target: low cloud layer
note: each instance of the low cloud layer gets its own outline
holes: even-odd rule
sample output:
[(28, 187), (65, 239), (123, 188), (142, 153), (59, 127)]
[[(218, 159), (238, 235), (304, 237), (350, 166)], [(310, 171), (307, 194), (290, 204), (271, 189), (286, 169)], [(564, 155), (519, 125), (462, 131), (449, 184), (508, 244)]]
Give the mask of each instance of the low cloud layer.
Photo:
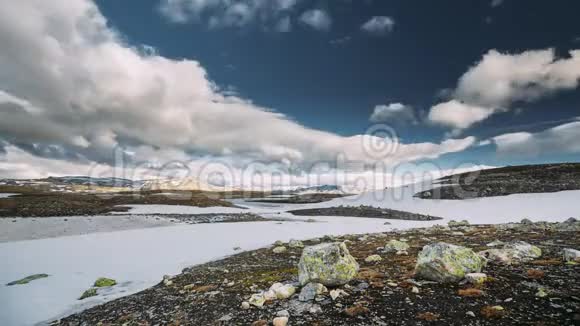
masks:
[(518, 155), (534, 157), (540, 155), (559, 153), (562, 154), (569, 154), (580, 153), (580, 142), (577, 141), (580, 139), (580, 117), (577, 121), (564, 124), (536, 133), (520, 132), (505, 134), (497, 136), (492, 139), (496, 145), (499, 153), (506, 155)]
[(451, 101), (438, 104), (432, 108), (429, 116), (434, 118), (433, 122), (460, 129), (465, 129), (476, 123), (484, 120), (495, 113), (506, 111), (515, 103), (524, 102), (532, 102), (543, 97), (549, 96), (561, 91), (569, 91), (578, 88), (580, 77), (580, 50), (571, 50), (567, 58), (557, 58), (553, 49), (526, 51), (519, 54), (504, 54), (492, 49), (483, 56), (482, 60), (468, 70), (459, 80)]
[[(157, 55), (154, 49), (129, 45), (111, 28), (94, 3), (87, 0), (33, 0), (17, 2), (0, 0), (0, 138), (13, 154), (17, 150), (65, 164), (77, 162), (109, 164), (113, 161), (112, 148), (123, 146), (127, 156), (135, 161), (152, 160), (190, 160), (194, 157), (229, 157), (239, 161), (254, 160), (277, 161), (304, 167), (318, 161), (332, 161), (339, 155), (344, 155), (349, 159), (370, 163), (378, 161), (363, 144), (385, 142), (380, 138), (367, 135), (344, 137), (331, 133), (307, 128), (270, 109), (257, 106), (247, 99), (227, 95), (207, 77), (207, 71), (195, 60), (176, 60)], [(446, 153), (463, 151), (475, 142), (473, 136), (436, 143), (398, 144), (397, 150), (378, 159), (392, 164), (441, 156)], [(0, 170), (9, 176), (10, 157), (3, 155)]]

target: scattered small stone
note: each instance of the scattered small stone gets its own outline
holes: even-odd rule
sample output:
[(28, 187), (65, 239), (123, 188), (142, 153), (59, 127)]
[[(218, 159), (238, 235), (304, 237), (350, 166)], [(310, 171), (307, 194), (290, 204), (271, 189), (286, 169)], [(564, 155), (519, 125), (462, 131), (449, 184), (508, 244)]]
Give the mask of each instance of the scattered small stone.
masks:
[(290, 316), (290, 312), (289, 314), (288, 310), (280, 310), (282, 311), (278, 311), (276, 315), (278, 317), (288, 317)]
[(218, 321), (227, 322), (232, 320), (233, 318), (231, 314), (227, 314), (218, 319)]
[(341, 296), (345, 296), (349, 295), (343, 290), (339, 289), (335, 289), (330, 291), (330, 296), (333, 301), (334, 301), (340, 297)]
[(433, 313), (429, 312), (422, 312), (424, 313), (419, 313), (417, 316), (418, 319), (428, 321), (437, 321), (440, 317), (440, 315), (438, 314)]
[(486, 306), (481, 309), (481, 313), (485, 318), (492, 319), (501, 318), (505, 316), (506, 314), (505, 309), (501, 306)]
[(241, 303), (241, 308), (242, 310), (246, 310), (250, 309), (250, 303), (246, 301), (245, 301)]
[(295, 240), (293, 239), (289, 241), (288, 246), (291, 248), (303, 248), (304, 246), (303, 242), (299, 240)]
[(485, 283), (485, 282), (487, 279), (487, 275), (483, 273), (469, 273), (465, 275), (465, 279), (467, 283), (476, 285)]
[(321, 307), (319, 305), (315, 304), (311, 306), (309, 310), (309, 313), (314, 315), (319, 314), (323, 312)]
[(398, 287), (398, 284), (393, 282), (388, 282), (387, 285), (391, 287)]
[(276, 254), (281, 254), (286, 252), (287, 250), (287, 248), (283, 246), (278, 246), (273, 249), (273, 252)]
[(254, 321), (251, 325), (252, 326), (266, 326), (268, 325), (268, 321), (264, 320), (256, 320), (258, 321)]
[(288, 324), (289, 318), (287, 317), (277, 317), (273, 319), (273, 326), (286, 326)]
[(314, 300), (317, 295), (320, 295), (328, 292), (328, 290), (323, 284), (317, 283), (308, 283), (307, 285), (303, 287), (299, 295), (299, 300), (304, 302), (306, 301), (310, 301)]
[(369, 263), (373, 262), (377, 262), (382, 261), (382, 257), (379, 255), (375, 254), (368, 256), (365, 260), (365, 262)]
[(262, 307), (264, 304), (266, 300), (266, 299), (263, 293), (259, 293), (257, 294), (253, 294), (250, 298), (248, 302), (252, 305), (256, 307)]
[(361, 315), (369, 313), (370, 310), (367, 308), (359, 304), (352, 306), (345, 309), (345, 313), (349, 316), (351, 317), (355, 317)]
[(504, 242), (499, 240), (496, 240), (492, 242), (487, 244), (486, 246), (490, 247), (494, 247), (503, 246), (505, 243)]
[(545, 276), (545, 272), (540, 270), (534, 269), (530, 269), (528, 270), (527, 271), (527, 277), (531, 279), (541, 279)]
[(406, 242), (395, 240), (390, 240), (385, 246), (384, 250), (386, 253), (395, 252), (406, 252), (410, 247)]
[(420, 291), (418, 287), (414, 286), (412, 288), (412, 293), (416, 294), (420, 293)]
[(479, 297), (484, 295), (484, 292), (481, 290), (473, 288), (469, 288), (467, 289), (461, 289), (458, 291), (458, 295), (460, 296), (467, 297)]
[(467, 311), (466, 314), (468, 316), (475, 318), (476, 316), (474, 312), (472, 311)]
[(563, 249), (563, 255), (564, 261), (569, 262), (571, 262), (580, 263), (580, 251), (578, 250), (567, 248), (565, 249)]
[(536, 297), (543, 298), (547, 296), (548, 296), (548, 294), (545, 290), (544, 288), (539, 288), (536, 294), (535, 295)]
[(469, 226), (470, 224), (467, 220), (463, 220), (458, 222), (454, 220), (452, 220), (448, 222), (448, 226), (451, 228), (458, 227), (462, 227)]

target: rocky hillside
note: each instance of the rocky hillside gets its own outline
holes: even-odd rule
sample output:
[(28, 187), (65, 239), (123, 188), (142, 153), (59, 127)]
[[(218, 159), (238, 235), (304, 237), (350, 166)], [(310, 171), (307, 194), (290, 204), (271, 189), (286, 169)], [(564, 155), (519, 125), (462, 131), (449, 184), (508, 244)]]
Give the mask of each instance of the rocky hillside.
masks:
[[(360, 325), (577, 325), (580, 321), (580, 251), (580, 222), (571, 219), (563, 223), (532, 223), (526, 220), (516, 224), (471, 226), (464, 222), (450, 222), (449, 226), (360, 236), (328, 237), (302, 242), (276, 243), (272, 247), (240, 254), (218, 261), (185, 269), (181, 275), (165, 277), (158, 285), (139, 293), (115, 300), (54, 322), (54, 325)], [(96, 296), (101, 290), (93, 287)]]
[(568, 190), (580, 190), (580, 163), (563, 163), (557, 164), (512, 166), (465, 173), (448, 176), (437, 180), (440, 187), (418, 193), (414, 196), (426, 199), (464, 199), (482, 197), (502, 196), (519, 193), (544, 193)]

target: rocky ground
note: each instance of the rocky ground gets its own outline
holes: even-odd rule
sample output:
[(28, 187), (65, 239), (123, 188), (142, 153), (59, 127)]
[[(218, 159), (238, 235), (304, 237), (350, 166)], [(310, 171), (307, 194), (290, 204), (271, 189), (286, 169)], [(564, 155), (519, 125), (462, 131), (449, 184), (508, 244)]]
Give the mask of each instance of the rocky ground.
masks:
[[(54, 322), (55, 325), (325, 325), (574, 325), (580, 323), (580, 269), (578, 253), (566, 248), (580, 248), (580, 222), (571, 219), (563, 223), (520, 223), (494, 226), (488, 225), (471, 226), (463, 222), (451, 222), (449, 227), (436, 227), (361, 236), (329, 237), (302, 242), (278, 243), (272, 247), (243, 253), (218, 261), (186, 269), (179, 275), (165, 278), (158, 285), (136, 294), (115, 300)], [(467, 274), (469, 272), (482, 272), (486, 274)]]
[(155, 192), (147, 192), (102, 194), (47, 192), (37, 192), (31, 191), (7, 198), (0, 198), (0, 217), (35, 217), (68, 216), (97, 215), (128, 210), (121, 205), (151, 204), (172, 205), (181, 205), (203, 207), (221, 206), (226, 207), (233, 207), (231, 203), (219, 198), (215, 198), (203, 192), (184, 192), (179, 195), (165, 196)]
[(564, 163), (558, 164), (534, 165), (507, 167), (464, 173), (445, 177), (438, 180), (440, 187), (418, 193), (414, 196), (426, 199), (464, 199), (482, 197), (502, 196), (519, 193), (543, 193), (567, 190), (580, 190), (580, 163)]
[(392, 219), (403, 220), (426, 221), (437, 220), (441, 219), (440, 217), (418, 214), (395, 210), (384, 208), (360, 205), (362, 206), (342, 206), (323, 208), (292, 210), (288, 212), (298, 216), (336, 216), (359, 217), (373, 218)]
[(308, 204), (325, 202), (337, 198), (348, 196), (348, 194), (319, 193), (314, 193), (310, 194), (304, 194), (294, 195), (290, 197), (282, 198), (265, 198), (246, 200), (252, 202), (270, 203), (285, 204)]
[(235, 213), (231, 213), (227, 214), (223, 213), (213, 213), (211, 214), (157, 214), (153, 216), (156, 218), (164, 218), (169, 220), (172, 222), (181, 222), (189, 224), (223, 223), (250, 222), (273, 221), (278, 221), (283, 219), (267, 219), (258, 215), (250, 213), (243, 213), (239, 214)]

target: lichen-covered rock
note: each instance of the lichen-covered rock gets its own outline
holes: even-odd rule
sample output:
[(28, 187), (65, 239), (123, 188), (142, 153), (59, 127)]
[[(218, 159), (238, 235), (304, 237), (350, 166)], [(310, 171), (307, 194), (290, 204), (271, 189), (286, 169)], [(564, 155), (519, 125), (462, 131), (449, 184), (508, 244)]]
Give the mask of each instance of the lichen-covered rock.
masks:
[(270, 291), (273, 291), (275, 295), (275, 299), (280, 299), (278, 300), (286, 299), (290, 297), (296, 292), (296, 288), (293, 285), (289, 284), (275, 283), (270, 287)]
[(257, 307), (262, 307), (264, 304), (266, 300), (266, 299), (263, 293), (259, 293), (257, 294), (253, 294), (248, 301), (249, 304), (254, 306)]
[(329, 291), (328, 290), (323, 284), (317, 283), (308, 283), (307, 285), (303, 287), (299, 295), (299, 300), (304, 302), (314, 300), (317, 295), (320, 295), (325, 293)]
[(355, 277), (359, 269), (359, 266), (354, 257), (350, 255), (349, 251), (344, 243), (325, 243), (304, 248), (298, 267), (299, 269), (299, 278), (300, 284), (304, 285), (310, 282), (322, 283), (327, 286), (336, 286), (345, 284)]
[(469, 226), (470, 224), (467, 220), (463, 220), (458, 222), (459, 221), (452, 220), (448, 222), (448, 226), (451, 227), (460, 227)]
[(480, 252), (479, 255), (485, 258), (489, 261), (508, 265), (521, 263), (522, 262), (526, 262), (541, 257), (542, 253), (541, 249), (528, 243), (522, 241), (519, 241), (506, 244), (502, 249), (491, 249)]
[(419, 254), (415, 270), (416, 277), (439, 282), (456, 282), (461, 280), (469, 273), (480, 272), (485, 264), (485, 260), (470, 249), (465, 247), (444, 243), (433, 243), (435, 244), (426, 245)]
[(374, 254), (369, 256), (365, 259), (365, 262), (369, 263), (374, 262), (382, 261), (382, 257), (378, 255)]
[(487, 279), (487, 275), (483, 273), (469, 273), (465, 275), (465, 279), (467, 282), (468, 283), (476, 285), (485, 283)]
[(384, 251), (388, 253), (391, 252), (406, 252), (410, 247), (406, 242), (395, 240), (390, 240), (385, 246)]
[(571, 262), (580, 263), (580, 251), (578, 250), (567, 248), (563, 250), (563, 257), (566, 262)]
[(304, 246), (304, 244), (299, 240), (295, 240), (293, 239), (289, 241), (288, 246), (291, 248), (303, 248)]
[(102, 277), (100, 278), (99, 278), (95, 281), (93, 286), (96, 287), (110, 287), (115, 285), (118, 283), (113, 279), (111, 279)]

